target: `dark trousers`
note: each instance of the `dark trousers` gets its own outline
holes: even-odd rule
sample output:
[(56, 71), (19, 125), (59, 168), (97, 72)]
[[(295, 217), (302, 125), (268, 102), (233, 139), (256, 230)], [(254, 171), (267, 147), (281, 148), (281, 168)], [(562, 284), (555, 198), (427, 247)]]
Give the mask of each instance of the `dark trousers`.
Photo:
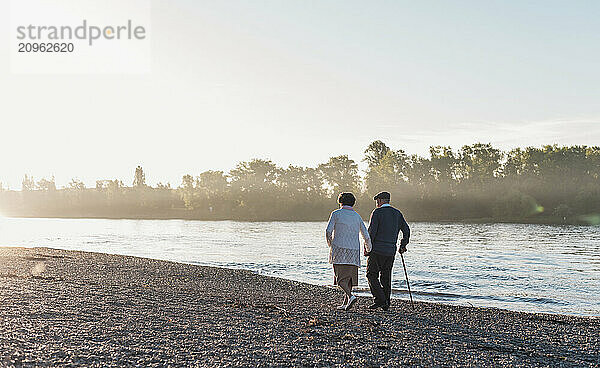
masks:
[(391, 275), (395, 256), (387, 256), (371, 253), (368, 258), (367, 263), (367, 277), (370, 289), (372, 294), (375, 299), (375, 303), (379, 305), (390, 305), (391, 287)]

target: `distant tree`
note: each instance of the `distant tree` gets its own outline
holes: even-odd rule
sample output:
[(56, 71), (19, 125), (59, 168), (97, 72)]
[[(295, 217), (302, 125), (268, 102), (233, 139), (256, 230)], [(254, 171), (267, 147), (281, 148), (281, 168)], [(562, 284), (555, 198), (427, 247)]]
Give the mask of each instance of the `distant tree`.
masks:
[(63, 188), (65, 195), (62, 199), (61, 202), (65, 203), (64, 200), (67, 200), (73, 208), (83, 208), (90, 205), (86, 203), (84, 199), (83, 199), (86, 188), (85, 184), (81, 181), (74, 178)]
[(223, 171), (204, 171), (196, 178), (197, 208), (202, 208), (211, 213), (223, 211), (224, 207), (228, 207), (230, 205), (225, 203), (229, 194), (229, 184), (226, 176)]
[(235, 203), (235, 212), (241, 216), (259, 219), (276, 217), (279, 213), (281, 193), (278, 180), (281, 174), (281, 170), (271, 160), (253, 159), (254, 160), (239, 163), (236, 168), (230, 171), (231, 200)]
[(163, 190), (170, 190), (172, 189), (170, 183), (168, 183), (164, 184), (160, 182), (156, 184), (156, 189)]
[(430, 183), (432, 178), (431, 174), (432, 170), (431, 165), (431, 161), (425, 158), (412, 154), (407, 160), (408, 163), (407, 168), (405, 171), (405, 175), (409, 184), (413, 187), (417, 188), (421, 187)]
[(596, 180), (600, 180), (600, 146), (596, 146), (592, 147), (588, 147), (586, 151), (586, 158), (588, 170), (588, 173), (592, 179)]
[(321, 198), (325, 195), (324, 184), (324, 180), (321, 172), (316, 168), (307, 167), (303, 169), (302, 176), (307, 191), (309, 195), (313, 198)]
[(180, 188), (185, 189), (193, 189), (194, 187), (194, 179), (192, 175), (187, 174), (183, 176), (182, 181)]
[(365, 156), (363, 160), (369, 165), (369, 169), (378, 166), (383, 158), (391, 151), (389, 147), (383, 142), (378, 139), (370, 144), (364, 152)]
[(281, 189), (287, 196), (294, 197), (298, 200), (302, 199), (315, 198), (322, 196), (324, 194), (323, 179), (318, 170), (311, 168), (289, 165), (287, 169), (281, 171), (281, 174), (278, 181)]
[(116, 179), (113, 180), (97, 180), (96, 183), (96, 189), (99, 190), (109, 190), (109, 189), (114, 191), (120, 189), (124, 187), (123, 181)]
[(123, 181), (116, 179), (112, 180), (109, 180), (105, 181), (105, 188), (111, 193), (119, 193), (124, 187)]
[(105, 180), (102, 190), (107, 205), (112, 208), (128, 209), (128, 204), (123, 203), (127, 198), (124, 193), (124, 185), (122, 181), (118, 179), (112, 180)]
[(133, 187), (138, 188), (143, 188), (147, 186), (146, 181), (145, 174), (142, 167), (141, 166), (137, 166), (135, 172), (133, 184)]
[(74, 191), (82, 191), (86, 189), (86, 188), (85, 184), (81, 181), (77, 179), (72, 179), (67, 185), (65, 188), (66, 189)]
[(182, 177), (182, 183), (178, 189), (178, 190), (186, 208), (190, 209), (194, 209), (195, 199), (194, 201), (195, 195), (195, 183), (194, 179), (192, 175), (187, 174)]
[(36, 187), (35, 182), (33, 177), (29, 177), (27, 174), (24, 177), (23, 181), (22, 179), (22, 191), (32, 191), (36, 189)]
[(430, 149), (430, 161), (433, 175), (436, 181), (445, 183), (449, 183), (454, 180), (456, 175), (455, 172), (457, 163), (457, 159), (451, 148), (447, 146), (432, 146)]
[(502, 168), (502, 173), (504, 177), (511, 178), (515, 178), (520, 176), (525, 173), (526, 163), (526, 153), (521, 148), (517, 148), (510, 151), (506, 154), (506, 161)]
[(382, 190), (391, 191), (401, 186), (406, 182), (410, 164), (407, 156), (403, 150), (392, 151), (392, 150), (388, 150), (382, 157), (379, 157), (376, 164), (369, 167), (366, 174), (365, 179), (367, 190), (371, 193), (382, 191)]
[(209, 195), (219, 196), (223, 194), (227, 189), (229, 184), (226, 176), (223, 171), (206, 171), (197, 176), (197, 187), (204, 189), (208, 192)]
[(54, 176), (53, 176), (49, 179), (42, 178), (42, 179), (38, 181), (37, 186), (38, 189), (44, 191), (56, 191), (56, 187), (55, 180)]
[(501, 160), (503, 157), (503, 153), (499, 150), (495, 148), (490, 144), (477, 143), (469, 146), (467, 145), (463, 146), (459, 154), (458, 169), (458, 175), (461, 180), (470, 180), (479, 182), (492, 179), (496, 176), (501, 165)]
[(239, 163), (230, 173), (232, 186), (243, 191), (254, 190), (263, 190), (273, 188), (277, 180), (281, 170), (270, 160), (254, 159), (253, 160)]
[(336, 157), (331, 157), (327, 163), (319, 165), (319, 169), (321, 172), (324, 179), (327, 183), (331, 190), (330, 194), (335, 196), (338, 193), (347, 191), (357, 193), (360, 191), (360, 179), (358, 173), (358, 166), (355, 161), (350, 159), (347, 155), (341, 155)]

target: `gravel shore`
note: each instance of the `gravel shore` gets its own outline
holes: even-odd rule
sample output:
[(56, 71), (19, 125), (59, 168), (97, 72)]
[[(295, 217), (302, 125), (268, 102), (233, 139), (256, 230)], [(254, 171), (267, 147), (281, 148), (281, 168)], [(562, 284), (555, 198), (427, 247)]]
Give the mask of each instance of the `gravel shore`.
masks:
[(362, 297), (351, 312), (335, 311), (342, 293), (333, 289), (257, 275), (250, 272), (189, 265), (141, 258), (40, 248), (0, 248), (0, 366), (7, 366), (285, 366), (353, 366), (368, 367), (401, 366), (449, 366), (498, 367), (503, 366), (600, 367), (600, 319), (557, 315), (521, 313), (489, 308), (477, 308), (417, 302), (414, 312), (407, 302), (394, 300), (389, 312), (367, 310), (370, 300)]

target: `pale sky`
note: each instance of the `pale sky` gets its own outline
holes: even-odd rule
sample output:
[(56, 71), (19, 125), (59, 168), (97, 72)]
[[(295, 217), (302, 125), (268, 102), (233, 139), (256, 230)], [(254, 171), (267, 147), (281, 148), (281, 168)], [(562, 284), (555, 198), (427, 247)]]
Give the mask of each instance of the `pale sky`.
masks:
[(96, 179), (120, 178), (130, 186), (136, 165), (142, 165), (152, 186), (158, 181), (179, 185), (183, 174), (196, 175), (208, 169), (230, 170), (238, 161), (266, 157), (281, 165), (315, 165), (335, 155), (346, 154), (359, 162), (368, 143), (378, 138), (409, 153), (426, 154), (430, 145), (450, 145), (455, 148), (477, 142), (490, 142), (503, 149), (544, 144), (573, 144), (600, 145), (600, 1), (223, 1), (173, 0), (152, 2), (152, 73), (139, 75), (18, 75), (10, 73), (8, 46), (8, 1), (0, 1), (0, 181), (18, 190), (24, 173), (39, 178), (55, 175), (59, 187), (76, 177), (92, 187)]

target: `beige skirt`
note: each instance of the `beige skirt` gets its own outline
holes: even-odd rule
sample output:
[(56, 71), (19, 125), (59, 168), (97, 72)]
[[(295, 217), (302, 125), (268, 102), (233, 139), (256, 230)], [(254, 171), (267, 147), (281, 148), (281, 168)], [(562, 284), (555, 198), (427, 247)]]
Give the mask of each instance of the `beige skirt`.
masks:
[(347, 279), (351, 279), (351, 286), (358, 286), (358, 266), (354, 265), (346, 264), (333, 264), (334, 274), (334, 285), (339, 285), (339, 282)]

